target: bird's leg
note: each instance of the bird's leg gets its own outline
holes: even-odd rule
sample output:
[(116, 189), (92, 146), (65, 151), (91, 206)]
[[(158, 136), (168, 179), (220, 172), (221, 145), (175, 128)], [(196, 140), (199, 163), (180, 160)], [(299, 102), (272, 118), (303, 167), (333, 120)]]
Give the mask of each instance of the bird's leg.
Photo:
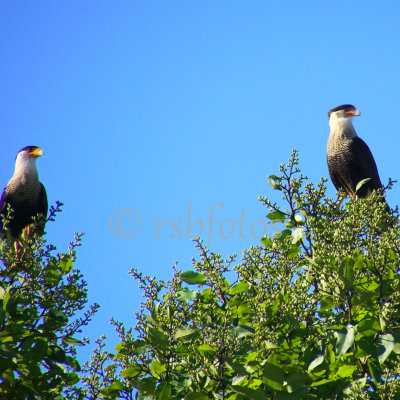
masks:
[(26, 226), (23, 230), (23, 234), (22, 236), (25, 240), (30, 236), (31, 232), (31, 226), (30, 225)]
[[(20, 259), (19, 254), (19, 242), (17, 240), (14, 243), (14, 247), (17, 261), (19, 264)], [(18, 264), (15, 264), (11, 266), (15, 266)]]
[(348, 195), (349, 194), (345, 192), (340, 199), (337, 205), (337, 208), (340, 208), (341, 205), (345, 199)]

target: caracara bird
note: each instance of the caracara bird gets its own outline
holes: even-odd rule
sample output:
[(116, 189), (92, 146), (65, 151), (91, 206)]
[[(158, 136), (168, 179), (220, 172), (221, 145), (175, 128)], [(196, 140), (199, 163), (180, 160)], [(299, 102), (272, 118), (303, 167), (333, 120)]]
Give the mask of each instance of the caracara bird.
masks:
[(17, 239), (25, 227), (29, 226), (34, 222), (33, 218), (41, 214), (40, 218), (36, 227), (38, 233), (42, 234), (47, 216), (48, 208), (47, 196), (45, 188), (38, 178), (38, 172), (36, 166), (36, 159), (44, 155), (43, 150), (36, 146), (28, 146), (21, 149), (18, 153), (16, 158), (14, 175), (5, 187), (2, 194), (0, 202), (0, 223), (1, 232), (5, 233), (8, 239)]
[[(344, 196), (341, 201), (348, 195), (356, 199), (369, 197), (373, 190), (382, 188), (382, 186), (375, 161), (369, 148), (365, 142), (357, 135), (352, 123), (352, 118), (356, 116), (360, 116), (360, 111), (352, 105), (346, 104), (331, 109), (328, 114), (330, 129), (330, 134), (327, 147), (327, 159), (329, 174), (334, 185), (338, 191), (344, 192)], [(366, 180), (357, 190), (357, 185), (362, 181)]]

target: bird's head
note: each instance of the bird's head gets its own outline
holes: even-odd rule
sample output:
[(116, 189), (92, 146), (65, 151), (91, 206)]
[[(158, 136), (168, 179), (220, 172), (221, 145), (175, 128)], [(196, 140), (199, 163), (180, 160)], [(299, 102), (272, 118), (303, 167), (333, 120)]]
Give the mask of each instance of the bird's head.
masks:
[(352, 118), (356, 116), (360, 116), (360, 112), (357, 108), (352, 105), (348, 104), (344, 104), (339, 106), (332, 109), (328, 113), (329, 123), (332, 129), (335, 125), (340, 125), (344, 127), (351, 126), (352, 128), (352, 121), (351, 123)]
[(37, 173), (36, 164), (36, 158), (44, 156), (43, 150), (37, 146), (26, 146), (19, 151), (16, 157), (15, 169), (15, 173), (24, 173), (22, 174)]

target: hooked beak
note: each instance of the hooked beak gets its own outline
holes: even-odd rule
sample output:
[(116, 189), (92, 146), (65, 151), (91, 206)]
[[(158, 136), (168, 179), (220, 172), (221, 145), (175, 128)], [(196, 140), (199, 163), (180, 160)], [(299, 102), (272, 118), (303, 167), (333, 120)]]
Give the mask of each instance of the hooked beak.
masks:
[(357, 109), (352, 109), (354, 110), (345, 111), (345, 115), (348, 116), (354, 117), (355, 116), (360, 116), (360, 111)]
[(42, 149), (38, 147), (37, 147), (29, 153), (29, 156), (34, 157), (43, 157), (44, 155), (44, 153)]

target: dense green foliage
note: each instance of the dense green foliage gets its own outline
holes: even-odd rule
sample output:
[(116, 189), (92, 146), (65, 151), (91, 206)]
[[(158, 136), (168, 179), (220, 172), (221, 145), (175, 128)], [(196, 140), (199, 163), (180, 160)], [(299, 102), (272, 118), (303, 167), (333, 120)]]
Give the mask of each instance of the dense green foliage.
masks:
[[(55, 247), (46, 244), (45, 240), (35, 234), (25, 232), (17, 242), (4, 240), (0, 242), (1, 246), (0, 253), (1, 262), (0, 267), (0, 398), (13, 400), (24, 399), (54, 399), (77, 398), (80, 394), (76, 388), (79, 378), (80, 366), (76, 358), (76, 346), (82, 345), (86, 340), (78, 340), (76, 336), (80, 331), (82, 326), (86, 325), (97, 308), (97, 304), (83, 311), (87, 301), (86, 284), (80, 272), (72, 267), (75, 257), (75, 248), (80, 245), (81, 235), (77, 235), (67, 253), (54, 255)], [(49, 219), (52, 220), (60, 205), (51, 209)], [(75, 315), (81, 311), (81, 318)]]
[[(269, 176), (269, 182), (285, 201), (282, 206), (265, 198), (261, 199), (268, 209), (267, 219), (280, 228), (280, 232), (263, 239), (261, 244), (244, 252), (241, 261), (235, 265), (235, 257), (225, 260), (204, 247), (201, 241), (197, 241), (201, 259), (194, 262), (193, 271), (175, 271), (171, 282), (164, 282), (144, 276), (135, 270), (130, 271), (143, 290), (145, 298), (133, 328), (126, 328), (123, 323), (113, 321), (121, 339), (114, 354), (107, 353), (104, 338), (99, 339), (90, 364), (86, 365), (83, 380), (86, 399), (184, 399), (189, 400), (212, 399), (355, 399), (400, 399), (400, 284), (399, 273), (400, 234), (397, 211), (392, 215), (387, 214), (384, 203), (379, 201), (379, 192), (367, 200), (349, 201), (339, 209), (336, 199), (327, 198), (324, 179), (315, 186), (299, 173), (297, 155), (295, 151), (288, 163), (281, 165), (279, 176)], [(227, 281), (233, 270), (236, 274), (233, 282)]]
[[(143, 290), (144, 300), (133, 327), (126, 327), (124, 323), (113, 321), (120, 338), (114, 355), (107, 351), (105, 337), (99, 338), (90, 362), (81, 369), (76, 356), (76, 347), (85, 343), (86, 339), (78, 340), (77, 336), (99, 306), (87, 307), (87, 289), (81, 273), (73, 267), (76, 247), (80, 245), (79, 234), (66, 253), (54, 255), (56, 249), (35, 233), (25, 234), (16, 242), (0, 241), (0, 399), (7, 399), (183, 399), (190, 400), (213, 399), (393, 399), (400, 399), (400, 283), (399, 274), (400, 232), (397, 209), (389, 215), (379, 193), (366, 200), (348, 201), (339, 208), (336, 199), (327, 198), (324, 178), (315, 186), (299, 173), (297, 155), (295, 151), (287, 164), (280, 165), (280, 176), (270, 175), (269, 182), (275, 191), (282, 196), (283, 205), (261, 197), (268, 210), (267, 217), (275, 233), (262, 239), (260, 245), (245, 251), (240, 262), (234, 256), (226, 260), (205, 247), (200, 239), (196, 241), (201, 257), (193, 263), (193, 270), (182, 272), (174, 268), (171, 281), (163, 282), (132, 270), (131, 274)], [(51, 210), (50, 219), (55, 215), (59, 208)]]

